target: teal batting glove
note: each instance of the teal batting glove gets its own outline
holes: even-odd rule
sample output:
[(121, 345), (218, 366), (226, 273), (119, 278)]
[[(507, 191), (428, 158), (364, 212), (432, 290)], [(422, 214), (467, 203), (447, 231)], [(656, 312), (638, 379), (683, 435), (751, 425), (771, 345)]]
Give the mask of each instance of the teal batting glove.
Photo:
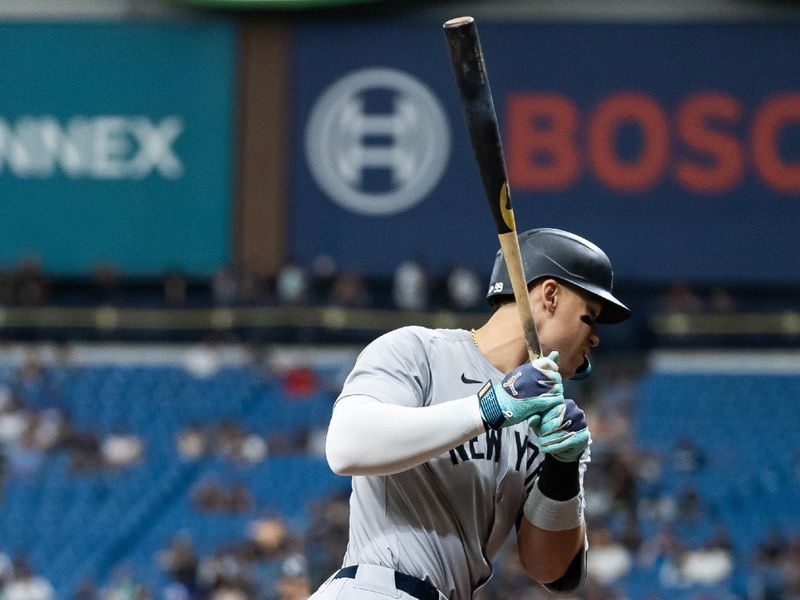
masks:
[(491, 380), (486, 382), (478, 394), (481, 415), (485, 423), (493, 429), (498, 429), (519, 423), (537, 414), (541, 415), (564, 403), (562, 378), (558, 370), (557, 362), (558, 352), (553, 352), (547, 357), (541, 357), (530, 363), (526, 363), (505, 376), (500, 385), (494, 384)]
[(573, 462), (578, 460), (590, 443), (590, 434), (584, 413), (572, 399), (566, 399), (562, 405), (554, 407), (542, 415), (534, 415), (528, 420), (531, 428), (539, 440), (539, 447), (544, 453), (549, 454), (561, 462)]

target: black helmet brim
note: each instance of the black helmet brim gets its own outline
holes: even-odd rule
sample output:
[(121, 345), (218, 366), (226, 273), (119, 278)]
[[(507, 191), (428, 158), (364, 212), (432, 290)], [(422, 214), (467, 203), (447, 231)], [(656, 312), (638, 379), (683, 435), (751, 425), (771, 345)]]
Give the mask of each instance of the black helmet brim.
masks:
[(622, 322), (628, 319), (631, 315), (631, 310), (608, 291), (604, 289), (589, 283), (585, 283), (569, 282), (569, 283), (586, 291), (601, 300), (602, 305), (600, 314), (596, 321), (602, 324), (614, 324)]

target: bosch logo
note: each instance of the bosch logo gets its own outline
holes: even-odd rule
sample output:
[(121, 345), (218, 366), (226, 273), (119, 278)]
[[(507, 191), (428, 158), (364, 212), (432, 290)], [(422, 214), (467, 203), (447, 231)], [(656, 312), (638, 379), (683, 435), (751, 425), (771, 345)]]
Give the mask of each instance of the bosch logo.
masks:
[(385, 68), (370, 68), (354, 72), (337, 81), (322, 94), (311, 111), (305, 135), (306, 156), (311, 173), (322, 190), (342, 207), (363, 215), (378, 216), (395, 214), (408, 209), (423, 200), (438, 183), (448, 162), (450, 149), (450, 130), (444, 110), (430, 90), (418, 80), (401, 71)]

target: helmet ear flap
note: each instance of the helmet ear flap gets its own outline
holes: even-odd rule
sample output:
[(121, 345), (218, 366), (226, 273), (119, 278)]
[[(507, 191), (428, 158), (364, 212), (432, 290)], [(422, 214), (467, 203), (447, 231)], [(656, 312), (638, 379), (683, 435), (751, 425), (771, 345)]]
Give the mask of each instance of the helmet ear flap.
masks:
[(577, 369), (575, 373), (570, 379), (573, 380), (581, 380), (587, 378), (591, 374), (592, 370), (592, 365), (588, 357), (584, 357), (584, 361), (582, 365)]

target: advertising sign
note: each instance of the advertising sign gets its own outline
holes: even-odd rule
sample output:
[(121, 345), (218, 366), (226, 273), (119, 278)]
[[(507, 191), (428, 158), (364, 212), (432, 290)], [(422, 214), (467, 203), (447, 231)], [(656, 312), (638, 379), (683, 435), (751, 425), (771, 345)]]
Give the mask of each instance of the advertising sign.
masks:
[(0, 80), (0, 199), (3, 217), (0, 221), (0, 266), (10, 269), (27, 257), (40, 260), (48, 272), (64, 275), (87, 274), (99, 263), (114, 263), (124, 274), (145, 275), (178, 268), (188, 273), (209, 273), (228, 260), (230, 249), (231, 162), (235, 64), (235, 29), (227, 23), (185, 22), (170, 24), (141, 23), (51, 24), (0, 24)]
[[(663, 282), (679, 279), (709, 281), (800, 282), (800, 264), (796, 231), (800, 223), (800, 73), (793, 64), (800, 53), (800, 28), (794, 25), (742, 24), (486, 24), (478, 25), (501, 126), (518, 228), (558, 227), (584, 235), (605, 249), (614, 262), (618, 279)], [(308, 265), (317, 254), (330, 254), (343, 267), (388, 276), (405, 257), (420, 260), (435, 273), (460, 264), (488, 274), (497, 242), (471, 150), (440, 24), (365, 24), (333, 27), (305, 26), (296, 31), (294, 147), (292, 175), (291, 246), (293, 258)]]

